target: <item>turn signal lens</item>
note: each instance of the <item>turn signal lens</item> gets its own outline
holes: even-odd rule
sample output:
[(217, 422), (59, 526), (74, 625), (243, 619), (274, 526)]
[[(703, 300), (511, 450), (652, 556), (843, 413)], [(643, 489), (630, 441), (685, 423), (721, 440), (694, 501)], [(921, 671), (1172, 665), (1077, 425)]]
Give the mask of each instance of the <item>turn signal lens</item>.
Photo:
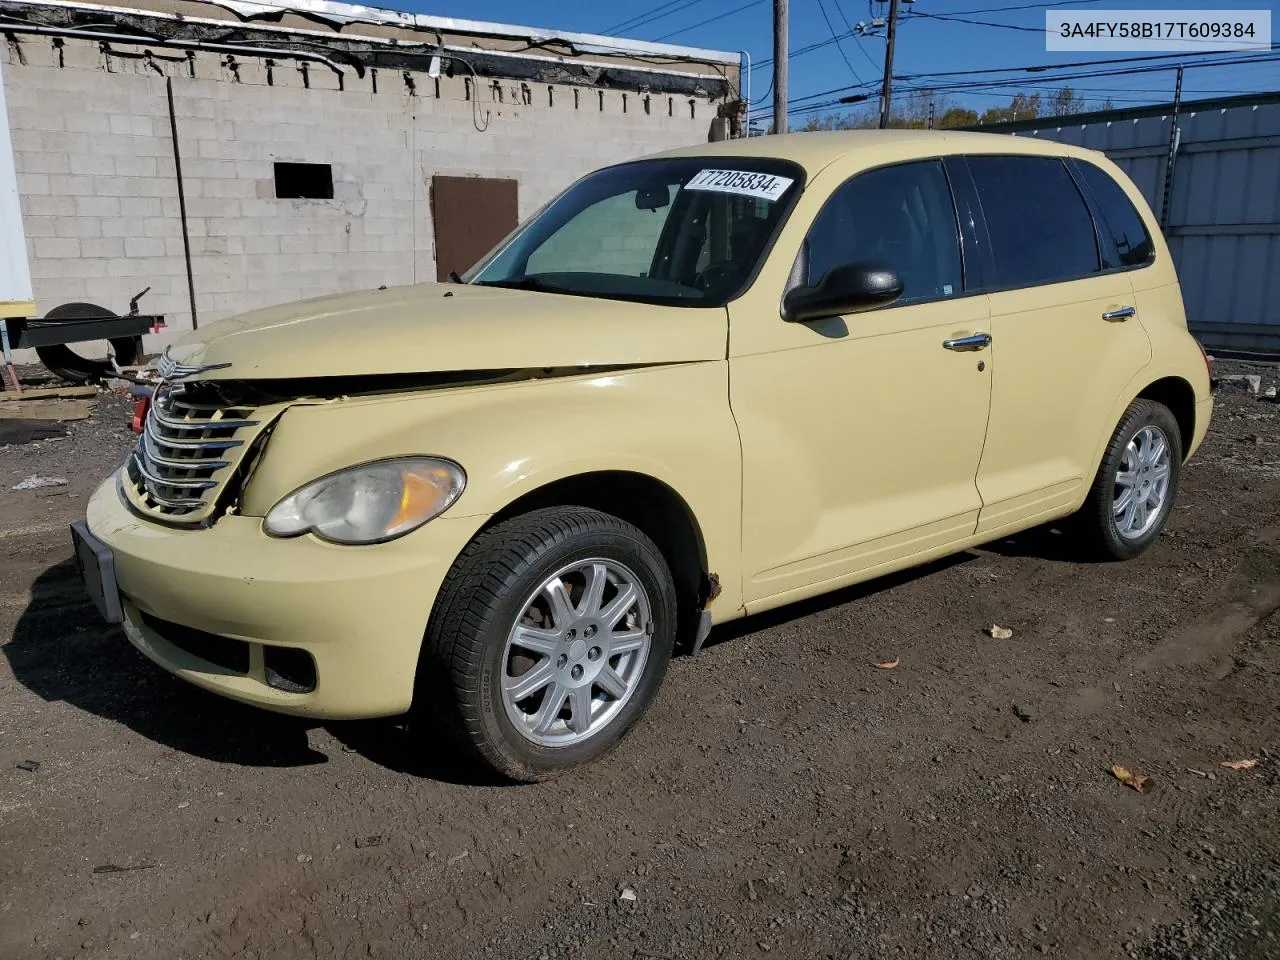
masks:
[(270, 536), (291, 537), (311, 533), (327, 541), (344, 544), (367, 544), (383, 542), (404, 535), (440, 515), (459, 497), (465, 486), (465, 472), (452, 461), (431, 457), (411, 457), (372, 462), (338, 471), (303, 486), (278, 502), (267, 514), (263, 527)]

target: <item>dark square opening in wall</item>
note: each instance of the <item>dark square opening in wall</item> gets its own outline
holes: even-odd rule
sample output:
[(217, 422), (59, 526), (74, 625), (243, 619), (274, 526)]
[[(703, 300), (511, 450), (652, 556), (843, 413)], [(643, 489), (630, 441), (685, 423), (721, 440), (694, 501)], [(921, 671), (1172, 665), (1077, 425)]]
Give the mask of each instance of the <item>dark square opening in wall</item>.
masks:
[(274, 166), (275, 194), (277, 198), (286, 199), (304, 198), (315, 199), (333, 199), (333, 187), (332, 168), (330, 164), (312, 163), (276, 162)]

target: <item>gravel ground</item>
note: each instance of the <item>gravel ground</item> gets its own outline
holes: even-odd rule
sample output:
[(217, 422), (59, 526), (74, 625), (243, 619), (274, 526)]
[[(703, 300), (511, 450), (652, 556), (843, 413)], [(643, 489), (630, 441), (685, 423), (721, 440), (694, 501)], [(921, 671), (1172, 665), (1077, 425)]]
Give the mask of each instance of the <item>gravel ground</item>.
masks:
[[(1081, 564), (1056, 532), (1043, 529), (926, 567), (718, 629), (699, 657), (677, 659), (646, 722), (606, 761), (549, 784), (498, 786), (461, 767), (431, 732), (391, 722), (315, 725), (238, 706), (191, 688), (152, 666), (95, 617), (74, 576), (66, 530), (94, 485), (121, 460), (131, 441), (126, 400), (104, 396), (91, 420), (72, 424), (70, 437), (0, 451), (0, 957), (703, 958), (707, 957), (894, 958), (1144, 957), (1153, 960), (1280, 957), (1280, 403), (1222, 391), (1209, 441), (1184, 472), (1182, 493), (1166, 534), (1150, 553), (1126, 565)], [(67, 479), (61, 487), (15, 493), (9, 488), (31, 473)], [(1117, 763), (1153, 780), (1143, 794), (1124, 786), (1109, 771)], [(1221, 372), (1259, 372), (1266, 387), (1280, 381), (1277, 368), (1219, 364)], [(982, 632), (995, 622), (1015, 632), (1003, 641)], [(1257, 758), (1249, 771), (1220, 764)]]

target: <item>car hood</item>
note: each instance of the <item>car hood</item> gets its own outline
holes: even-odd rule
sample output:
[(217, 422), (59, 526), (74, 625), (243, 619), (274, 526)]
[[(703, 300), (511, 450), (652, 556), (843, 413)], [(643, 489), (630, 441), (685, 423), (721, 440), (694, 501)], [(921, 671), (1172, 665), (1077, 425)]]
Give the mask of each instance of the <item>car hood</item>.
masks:
[(724, 309), (671, 307), (480, 286), (435, 283), (324, 297), (266, 308), (219, 321), (188, 334), (167, 349), (168, 359), (182, 366), (204, 368), (194, 379), (276, 379), (460, 371), (485, 371), (559, 367), (640, 365), (722, 359), (727, 355), (727, 313)]

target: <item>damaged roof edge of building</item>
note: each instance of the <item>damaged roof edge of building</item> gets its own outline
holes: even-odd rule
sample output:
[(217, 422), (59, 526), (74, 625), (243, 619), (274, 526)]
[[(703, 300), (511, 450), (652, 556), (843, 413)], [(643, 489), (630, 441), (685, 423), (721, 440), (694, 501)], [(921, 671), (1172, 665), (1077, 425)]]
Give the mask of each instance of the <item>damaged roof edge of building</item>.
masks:
[[(138, 45), (151, 38), (156, 44), (175, 46), (230, 42), (276, 48), (287, 43), (314, 50), (321, 45), (362, 74), (364, 66), (423, 70), (432, 55), (462, 60), (481, 76), (726, 99), (738, 97), (740, 58), (737, 53), (480, 21), (429, 16), (324, 0), (299, 0), (287, 6), (253, 0), (134, 0), (126, 5), (60, 0), (0, 0), (0, 31), (10, 34), (52, 33), (56, 30), (93, 30), (95, 39)], [(104, 32), (118, 32), (118, 39), (99, 35)]]

